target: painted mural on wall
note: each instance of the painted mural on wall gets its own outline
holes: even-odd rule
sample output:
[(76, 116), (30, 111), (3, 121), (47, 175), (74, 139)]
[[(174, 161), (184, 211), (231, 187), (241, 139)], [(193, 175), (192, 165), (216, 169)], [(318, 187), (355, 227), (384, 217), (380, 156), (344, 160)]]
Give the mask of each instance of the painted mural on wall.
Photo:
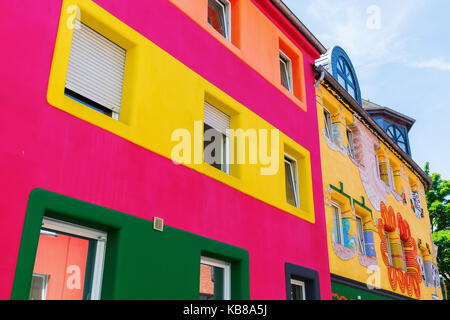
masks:
[[(402, 293), (406, 293), (411, 297), (414, 295), (418, 300), (421, 297), (420, 284), (423, 280), (422, 275), (422, 269), (419, 263), (418, 256), (418, 246), (413, 238), (407, 221), (403, 219), (400, 213), (395, 214), (391, 206), (387, 207), (383, 202), (380, 203), (381, 213), (381, 217), (378, 221), (378, 233), (380, 237), (380, 250), (383, 262), (388, 267), (388, 276), (390, 285), (393, 291), (400, 289)], [(404, 249), (406, 272), (402, 269), (403, 259), (399, 251), (402, 245)], [(389, 257), (389, 252), (388, 247), (391, 252), (391, 257)]]
[[(383, 181), (379, 175), (388, 175), (385, 172), (379, 173), (379, 166), (375, 151), (380, 149), (380, 142), (367, 128), (358, 118), (354, 117), (353, 124), (349, 127), (353, 135), (354, 156), (350, 156), (348, 149), (343, 144), (343, 135), (342, 130), (338, 124), (342, 115), (342, 106), (341, 113), (332, 116), (333, 121), (332, 126), (332, 137), (328, 138), (324, 129), (323, 133), (326, 141), (329, 148), (335, 151), (339, 151), (343, 156), (349, 156), (353, 163), (358, 167), (361, 179), (368, 199), (375, 210), (380, 211), (380, 202), (386, 202), (387, 194), (392, 194), (397, 201), (407, 205), (406, 192), (402, 186), (401, 194), (397, 192), (393, 184), (388, 184)], [(410, 199), (411, 207), (417, 217), (421, 219), (423, 216), (423, 208), (420, 201), (420, 196), (418, 192), (414, 190), (410, 190)], [(406, 169), (403, 165), (398, 169), (393, 171), (393, 175), (397, 176), (406, 181), (408, 180)], [(379, 157), (388, 158), (387, 154)], [(385, 160), (389, 165), (389, 160)]]
[(356, 216), (354, 212), (356, 203), (363, 208), (368, 211), (371, 217), (371, 210), (365, 206), (365, 200), (363, 196), (360, 202), (344, 192), (344, 188), (343, 183), (341, 183), (339, 188), (332, 185), (325, 189), (324, 196), (326, 206), (332, 208), (332, 190), (341, 194), (348, 199), (348, 203), (349, 209), (341, 213), (341, 217), (340, 222), (342, 230), (342, 242), (338, 241), (339, 237), (336, 233), (341, 229), (335, 224), (338, 223), (334, 218), (331, 233), (331, 242), (334, 251), (339, 258), (345, 261), (353, 259), (357, 255), (361, 265), (368, 268), (374, 265), (377, 265), (377, 260), (373, 233), (370, 229), (370, 225), (374, 225), (372, 219), (367, 220), (364, 226), (364, 230), (363, 234), (364, 240), (364, 248), (359, 248), (362, 244), (356, 239), (359, 239), (357, 234), (351, 232), (352, 220), (354, 224)]

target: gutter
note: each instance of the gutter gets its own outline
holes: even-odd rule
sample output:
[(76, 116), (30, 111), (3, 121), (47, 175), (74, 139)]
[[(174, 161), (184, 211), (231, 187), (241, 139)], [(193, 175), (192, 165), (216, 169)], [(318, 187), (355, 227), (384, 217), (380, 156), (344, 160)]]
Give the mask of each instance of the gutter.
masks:
[(283, 14), (300, 32), (314, 47), (321, 55), (326, 53), (328, 51), (313, 34), (297, 17), (283, 2), (282, 0), (270, 0)]
[(335, 90), (348, 106), (356, 112), (359, 116), (372, 131), (395, 151), (409, 166), (419, 177), (424, 185), (425, 191), (429, 191), (432, 185), (432, 179), (411, 159), (409, 155), (402, 150), (371, 117), (353, 97), (344, 89), (330, 73), (323, 68), (319, 67), (314, 68), (319, 75), (322, 71), (325, 74), (324, 79), (330, 86), (334, 90)]

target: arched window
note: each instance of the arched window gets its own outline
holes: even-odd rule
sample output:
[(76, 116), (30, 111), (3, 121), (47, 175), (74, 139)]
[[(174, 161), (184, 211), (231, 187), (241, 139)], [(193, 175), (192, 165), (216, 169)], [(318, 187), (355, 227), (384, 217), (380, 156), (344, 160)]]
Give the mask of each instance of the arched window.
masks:
[(340, 46), (335, 46), (330, 49), (316, 61), (316, 66), (322, 66), (328, 71), (332, 74), (332, 75), (347, 92), (362, 106), (361, 92), (357, 76), (353, 65), (349, 57), (346, 53)]
[(343, 56), (338, 57), (337, 66), (337, 79), (338, 81), (346, 90), (353, 98), (357, 99), (357, 94), (356, 96), (357, 89), (352, 71), (348, 63)]
[(405, 137), (399, 128), (393, 125), (392, 125), (387, 128), (386, 132), (390, 138), (394, 139), (393, 140), (403, 151), (408, 152), (407, 149), (407, 145)]

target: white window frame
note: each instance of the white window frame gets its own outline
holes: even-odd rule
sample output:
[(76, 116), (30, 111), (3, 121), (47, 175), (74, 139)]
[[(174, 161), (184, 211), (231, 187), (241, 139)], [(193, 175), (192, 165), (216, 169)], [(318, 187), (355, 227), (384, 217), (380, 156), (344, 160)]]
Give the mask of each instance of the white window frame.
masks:
[(333, 140), (332, 137), (332, 128), (331, 117), (331, 113), (325, 108), (323, 108), (324, 112), (324, 118), (325, 130), (325, 134), (329, 139)]
[[(290, 58), (283, 52), (281, 50), (279, 51), (280, 55), (280, 64), (282, 64), (286, 67), (284, 68), (283, 69), (287, 71), (288, 88), (286, 88), (292, 95), (293, 93), (293, 81), (292, 66), (292, 62)], [(283, 77), (283, 75), (280, 76)]]
[[(333, 212), (332, 210), (332, 213), (333, 221), (338, 223), (337, 227), (339, 228), (338, 233), (339, 231), (339, 239), (336, 239), (338, 244), (344, 245), (344, 240), (342, 224), (341, 209), (340, 205), (335, 202), (332, 202), (331, 204)], [(334, 209), (335, 207), (337, 210), (337, 218), (336, 220)]]
[(222, 35), (229, 41), (231, 41), (231, 5), (229, 1), (227, 0), (210, 0), (216, 2), (220, 7), (221, 7), (223, 16), (224, 17), (225, 27), (225, 35)]
[[(225, 158), (221, 160), (225, 162), (221, 164), (221, 171), (225, 172), (226, 174), (230, 174), (230, 135), (229, 133), (230, 125), (227, 126), (227, 130), (224, 131), (226, 132), (222, 132), (210, 124), (205, 121), (205, 114), (203, 122), (215, 130), (223, 135), (225, 140), (225, 145), (224, 147), (222, 142), (221, 144), (221, 148), (222, 148), (221, 152), (221, 156)], [(228, 117), (231, 122), (231, 117), (217, 108), (213, 105), (205, 101), (204, 103), (204, 107), (208, 106), (211, 108), (213, 108), (218, 112)], [(201, 152), (205, 153), (204, 152), (205, 147), (203, 144), (203, 151)], [(204, 158), (204, 154), (203, 155), (203, 160)], [(204, 138), (203, 141), (204, 143)]]
[(231, 265), (230, 263), (215, 259), (203, 256), (201, 256), (200, 264), (202, 264), (214, 267), (222, 268), (224, 271), (224, 282), (223, 287), (224, 291), (223, 294), (224, 300), (231, 300)]
[(365, 245), (364, 234), (363, 220), (360, 216), (356, 216), (355, 220), (356, 220), (357, 229), (358, 235), (358, 242), (360, 249), (360, 253), (364, 255), (366, 255)]
[(103, 274), (105, 254), (106, 249), (107, 233), (105, 232), (85, 227), (62, 221), (46, 217), (44, 217), (42, 224), (42, 228), (57, 232), (61, 232), (76, 236), (92, 239), (97, 241), (93, 272), (91, 296), (91, 300), (100, 300), (101, 296), (101, 290)]
[(292, 157), (285, 153), (284, 156), (284, 162), (289, 164), (289, 165), (291, 169), (291, 178), (294, 184), (294, 196), (295, 206), (296, 208), (300, 208), (300, 197), (299, 192), (298, 171), (298, 164), (296, 160)]
[(306, 287), (305, 282), (294, 279), (291, 278), (290, 282), (292, 287), (292, 285), (296, 285), (295, 286), (301, 287), (302, 290), (303, 300), (306, 300)]
[[(79, 95), (85, 99), (95, 102), (103, 108), (100, 112), (103, 113), (107, 110), (111, 113), (111, 118), (119, 121), (122, 104), (124, 81), (126, 54), (126, 50), (111, 40), (101, 34), (86, 24), (77, 19), (76, 18), (73, 38), (76, 36), (79, 39), (86, 37), (86, 34), (90, 34), (93, 38), (102, 39), (92, 47), (96, 47), (100, 43), (106, 44), (111, 51), (116, 52), (120, 51), (120, 55), (124, 57), (124, 64), (123, 69), (116, 73), (121, 75), (120, 83), (121, 87), (120, 92), (113, 91), (116, 95), (120, 94), (120, 102), (114, 100), (114, 103), (103, 95), (99, 95), (96, 91), (96, 97), (91, 96), (94, 92), (89, 91), (84, 81), (82, 85), (80, 85), (80, 76), (77, 70), (82, 69), (77, 61), (82, 58), (77, 53), (73, 46), (75, 41), (72, 37), (72, 44), (70, 50), (68, 71), (67, 69), (65, 88), (70, 90)], [(70, 94), (69, 97), (94, 109), (100, 109), (96, 106), (82, 101)], [(88, 51), (93, 49), (92, 48), (78, 48), (78, 50)], [(112, 79), (104, 79), (107, 84)], [(94, 65), (99, 66), (95, 62)]]
[(387, 254), (389, 262), (389, 265), (392, 266), (393, 266), (392, 254), (389, 235), (386, 231), (385, 233), (385, 238), (387, 245)]

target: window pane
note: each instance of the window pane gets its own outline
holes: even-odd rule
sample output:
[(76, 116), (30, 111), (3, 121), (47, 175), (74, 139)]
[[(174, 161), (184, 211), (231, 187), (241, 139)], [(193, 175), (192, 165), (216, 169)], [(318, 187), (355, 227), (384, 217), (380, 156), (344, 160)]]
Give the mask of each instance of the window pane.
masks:
[(208, 3), (208, 22), (212, 27), (226, 38), (228, 38), (227, 32), (226, 21), (226, 8), (224, 4), (220, 1), (218, 0), (209, 0)]
[(292, 279), (291, 280), (291, 300), (306, 300), (305, 293), (305, 286), (304, 282)]
[(326, 136), (329, 138), (331, 138), (331, 117), (330, 113), (326, 110), (324, 108), (324, 114), (325, 128)]
[(207, 258), (202, 258), (200, 266), (200, 300), (224, 300), (229, 299), (230, 280), (229, 275), (230, 266), (224, 262), (214, 260)]
[(359, 250), (361, 254), (365, 255), (365, 248), (364, 235), (363, 224), (361, 218), (357, 217), (356, 218), (357, 228), (358, 234)]
[(48, 276), (46, 275), (41, 275), (33, 274), (30, 292), (29, 300), (44, 300), (46, 299), (46, 295)]
[(228, 165), (226, 149), (227, 147), (227, 140), (225, 135), (216, 130), (205, 123), (204, 126), (204, 161), (210, 165), (222, 171), (227, 172)]
[(297, 193), (297, 183), (295, 179), (296, 178), (295, 165), (291, 160), (285, 159), (285, 172), (286, 194), (286, 198), (288, 203), (296, 207), (298, 207)]
[(333, 211), (334, 229), (334, 233), (336, 236), (336, 243), (342, 244), (341, 229), (340, 210), (338, 207), (334, 206), (332, 207)]
[(282, 85), (288, 90), (291, 91), (290, 76), (289, 65), (287, 61), (285, 61), (281, 56), (280, 58), (280, 69)]
[[(55, 300), (86, 300), (99, 298), (96, 293), (93, 294), (94, 282), (101, 283), (101, 278), (102, 272), (95, 263), (96, 255), (100, 253), (98, 245), (99, 241), (95, 239), (73, 234), (67, 231), (70, 227), (63, 229), (65, 231), (49, 229), (44, 226), (41, 230), (33, 273), (34, 273), (30, 294), (30, 299)], [(46, 294), (38, 294), (39, 289)], [(100, 280), (96, 278), (100, 276)]]

